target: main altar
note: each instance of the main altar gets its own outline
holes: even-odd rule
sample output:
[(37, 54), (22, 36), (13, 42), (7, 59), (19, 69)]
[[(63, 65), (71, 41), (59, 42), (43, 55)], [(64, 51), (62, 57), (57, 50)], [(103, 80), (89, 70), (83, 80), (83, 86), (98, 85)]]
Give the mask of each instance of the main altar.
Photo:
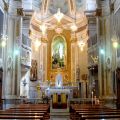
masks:
[(50, 102), (50, 113), (52, 118), (52, 116), (55, 117), (55, 115), (60, 115), (66, 117), (64, 116), (69, 116), (69, 103), (70, 93), (70, 89), (64, 87), (63, 84), (63, 79), (61, 74), (59, 72), (57, 76), (56, 75), (55, 86), (50, 88), (49, 87), (48, 93), (51, 99)]
[(50, 89), (51, 100), (50, 103), (50, 112), (53, 113), (59, 112), (60, 113), (65, 113), (69, 112), (69, 100), (70, 90), (69, 89), (61, 88), (54, 88)]

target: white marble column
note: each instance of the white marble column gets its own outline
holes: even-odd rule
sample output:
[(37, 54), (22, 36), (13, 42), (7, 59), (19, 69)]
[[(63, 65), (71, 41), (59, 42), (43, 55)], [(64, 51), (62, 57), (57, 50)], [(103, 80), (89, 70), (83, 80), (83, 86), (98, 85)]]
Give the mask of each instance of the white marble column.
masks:
[[(17, 13), (17, 8), (22, 8), (22, 3), (20, 1), (16, 1), (10, 0), (9, 5), (8, 16), (7, 14), (8, 19), (8, 23), (7, 27), (8, 37), (6, 49), (6, 62), (5, 60), (6, 66), (5, 71), (6, 71), (4, 80), (5, 82), (4, 86), (5, 88), (4, 95), (6, 99), (19, 97), (19, 91), (20, 87), (19, 84), (21, 76), (20, 61), (20, 50), (22, 37), (22, 33), (21, 29), (22, 25), (22, 17), (18, 14)], [(17, 55), (15, 55), (16, 50), (18, 50), (19, 51)]]

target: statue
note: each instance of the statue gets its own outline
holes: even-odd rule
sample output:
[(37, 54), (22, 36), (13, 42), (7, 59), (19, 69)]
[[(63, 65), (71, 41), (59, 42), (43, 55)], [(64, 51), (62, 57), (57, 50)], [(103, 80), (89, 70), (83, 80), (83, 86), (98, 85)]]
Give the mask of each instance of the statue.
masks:
[(79, 81), (80, 79), (80, 69), (79, 64), (76, 69), (76, 80)]
[(56, 75), (56, 81), (55, 86), (58, 87), (62, 87), (63, 83), (62, 79), (63, 80), (61, 73), (60, 75), (60, 73)]

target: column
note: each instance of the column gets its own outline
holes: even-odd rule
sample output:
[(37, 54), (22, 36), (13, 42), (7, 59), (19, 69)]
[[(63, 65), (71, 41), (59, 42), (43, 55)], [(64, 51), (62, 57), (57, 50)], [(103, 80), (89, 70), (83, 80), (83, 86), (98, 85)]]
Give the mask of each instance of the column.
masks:
[(22, 22), (22, 2), (18, 1), (10, 0), (9, 3), (9, 7), (7, 17), (8, 21), (7, 22), (7, 30), (8, 38), (7, 43), (5, 56), (6, 58), (5, 64), (6, 63), (5, 71), (4, 84), (4, 95), (5, 99), (7, 99), (19, 97), (20, 93), (20, 81), (21, 77), (20, 58), (20, 50), (22, 38), (22, 28), (21, 30)]

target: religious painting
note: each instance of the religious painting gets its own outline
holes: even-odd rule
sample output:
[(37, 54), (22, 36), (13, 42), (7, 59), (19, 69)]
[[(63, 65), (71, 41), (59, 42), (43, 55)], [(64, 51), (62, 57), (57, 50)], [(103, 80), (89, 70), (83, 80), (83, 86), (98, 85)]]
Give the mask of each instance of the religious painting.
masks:
[(66, 42), (64, 38), (65, 37), (60, 36), (56, 36), (56, 38), (55, 36), (52, 42), (51, 51), (52, 49), (51, 53), (52, 53), (51, 59), (52, 57), (52, 69), (56, 69), (60, 68), (61, 69), (65, 68), (66, 64)]

